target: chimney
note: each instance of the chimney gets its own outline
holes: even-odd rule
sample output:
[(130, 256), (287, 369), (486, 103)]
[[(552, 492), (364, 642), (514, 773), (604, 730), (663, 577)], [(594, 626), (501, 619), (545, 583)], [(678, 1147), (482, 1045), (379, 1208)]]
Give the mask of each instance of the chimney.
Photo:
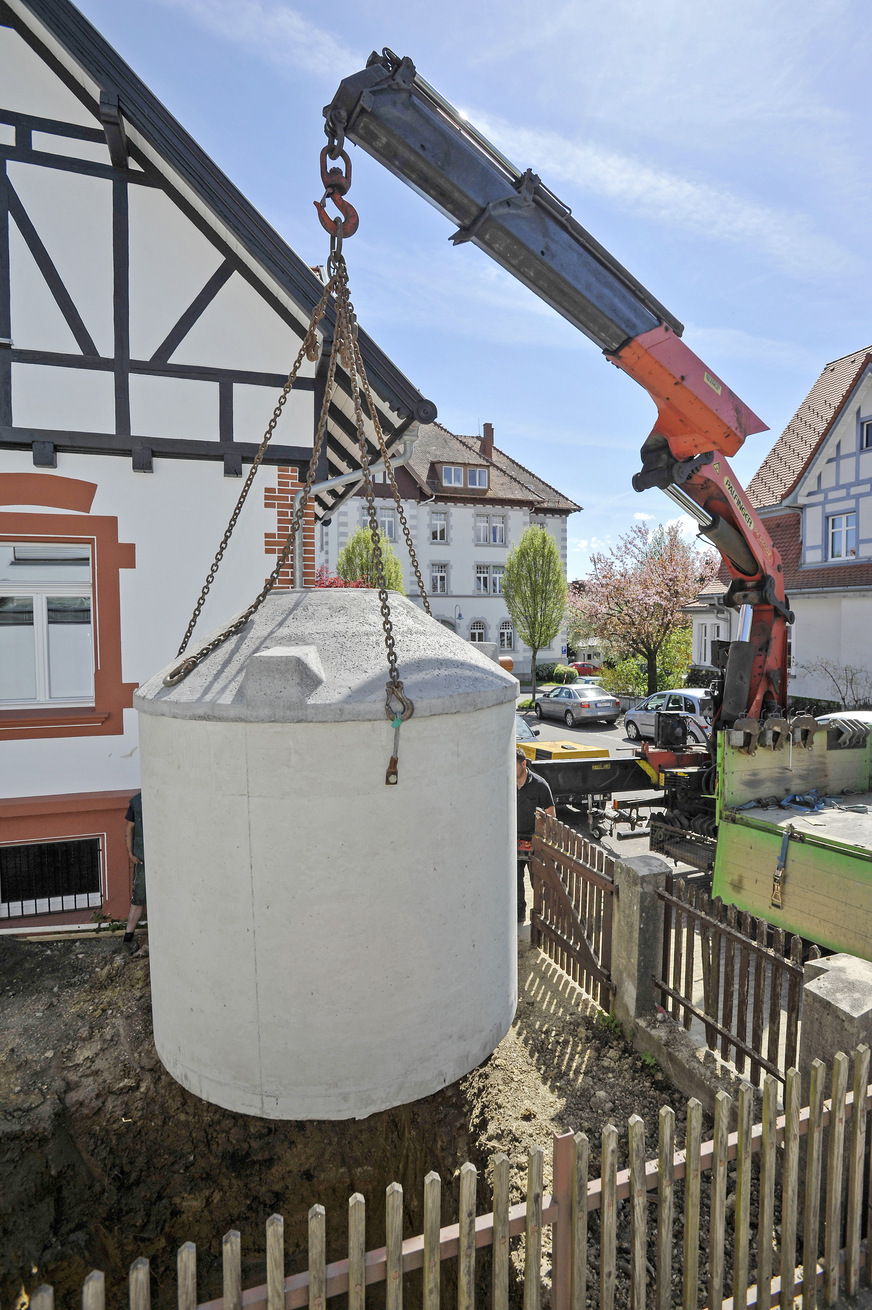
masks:
[(483, 423), (483, 433), (480, 447), (482, 456), (487, 459), (492, 459), (493, 455), (493, 440), (494, 436), (493, 425), (489, 422)]

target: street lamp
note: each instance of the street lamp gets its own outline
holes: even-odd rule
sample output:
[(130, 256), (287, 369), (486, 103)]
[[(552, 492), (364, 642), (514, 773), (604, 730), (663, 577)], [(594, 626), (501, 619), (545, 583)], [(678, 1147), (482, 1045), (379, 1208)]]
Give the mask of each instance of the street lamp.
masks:
[(457, 623), (463, 619), (463, 616), (461, 611), (459, 605), (455, 605), (454, 607), (455, 625), (455, 629), (457, 624)]

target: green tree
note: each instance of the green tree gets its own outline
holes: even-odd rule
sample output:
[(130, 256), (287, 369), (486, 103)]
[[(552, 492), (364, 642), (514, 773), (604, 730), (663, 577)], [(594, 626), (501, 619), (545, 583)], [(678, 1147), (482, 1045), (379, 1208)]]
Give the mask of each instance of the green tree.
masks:
[(523, 533), (517, 546), (508, 552), (504, 577), (504, 593), (507, 606), (517, 633), (532, 652), (532, 697), (536, 696), (536, 666), (538, 651), (550, 645), (565, 620), (567, 585), (559, 554), (554, 540), (544, 528), (530, 525)]
[[(339, 554), (337, 564), (338, 576), (348, 582), (364, 581), (369, 587), (378, 587), (378, 579), (376, 575), (371, 534), (369, 528), (359, 528)], [(383, 562), (387, 589), (404, 595), (402, 566), (386, 535), (380, 534), (379, 539)]]

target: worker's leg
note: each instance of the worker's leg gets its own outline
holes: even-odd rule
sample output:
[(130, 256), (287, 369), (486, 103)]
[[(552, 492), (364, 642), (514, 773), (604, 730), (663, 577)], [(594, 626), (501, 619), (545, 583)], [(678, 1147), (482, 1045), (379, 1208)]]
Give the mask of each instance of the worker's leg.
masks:
[(131, 900), (126, 930), (123, 940), (123, 946), (131, 955), (140, 948), (134, 935), (136, 927), (144, 911), (146, 902), (145, 867), (143, 861), (134, 865), (133, 884)]

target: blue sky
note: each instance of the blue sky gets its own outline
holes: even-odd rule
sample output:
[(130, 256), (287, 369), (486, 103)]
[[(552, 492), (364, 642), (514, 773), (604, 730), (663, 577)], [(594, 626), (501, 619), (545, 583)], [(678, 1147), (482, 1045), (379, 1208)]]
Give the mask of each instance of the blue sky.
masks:
[[(685, 324), (684, 339), (772, 429), (749, 440), (732, 464), (746, 484), (825, 363), (871, 342), (868, 241), (872, 172), (869, 168), (868, 8), (858, 0), (553, 0), (547, 7), (517, 0), (453, 0), (295, 5), (276, 0), (79, 0), (82, 10), (289, 243), (310, 263), (323, 263), (328, 249), (311, 202), (320, 196), (321, 111), (343, 77), (363, 67), (370, 50), (386, 46), (414, 60), (421, 74), (522, 168), (531, 166), (591, 232)], [(471, 245), (451, 247), (449, 223), (366, 155), (353, 148), (353, 201), (362, 216), (359, 234), (345, 246), (359, 321), (439, 410), (439, 420), (455, 432), (476, 434), (491, 420), (498, 445), (585, 507), (570, 519), (569, 576), (584, 576), (590, 550), (610, 546), (642, 516), (653, 525), (676, 517), (661, 492), (633, 493), (630, 480), (656, 413), (646, 393), (606, 363), (595, 347)]]

